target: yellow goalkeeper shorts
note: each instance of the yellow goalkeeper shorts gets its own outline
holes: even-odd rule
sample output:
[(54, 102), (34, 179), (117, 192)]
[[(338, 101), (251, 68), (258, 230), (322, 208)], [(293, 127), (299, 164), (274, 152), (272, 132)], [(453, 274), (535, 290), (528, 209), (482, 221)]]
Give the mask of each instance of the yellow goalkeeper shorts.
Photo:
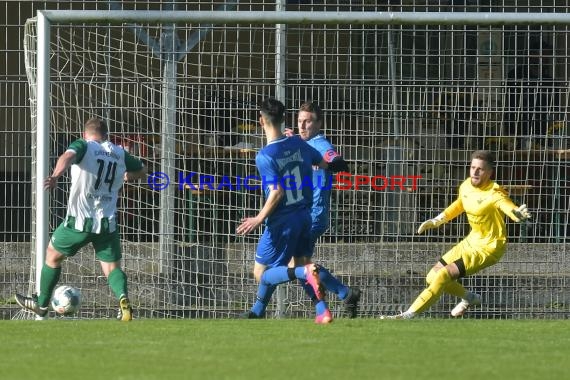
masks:
[(480, 246), (472, 245), (468, 240), (464, 239), (448, 251), (442, 256), (442, 260), (449, 264), (461, 259), (464, 263), (466, 276), (468, 276), (478, 272), (485, 268), (496, 264), (502, 257), (505, 251), (504, 244), (500, 244), (499, 247)]

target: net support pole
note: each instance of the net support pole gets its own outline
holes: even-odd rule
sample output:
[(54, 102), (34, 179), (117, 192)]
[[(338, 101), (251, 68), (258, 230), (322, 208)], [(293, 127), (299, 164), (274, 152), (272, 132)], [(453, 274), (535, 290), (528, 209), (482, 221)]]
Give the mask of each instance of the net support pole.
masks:
[(37, 36), (38, 40), (37, 65), (37, 135), (36, 142), (37, 146), (36, 163), (36, 218), (35, 255), (36, 259), (35, 290), (39, 295), (41, 270), (44, 262), (48, 239), (48, 193), (43, 188), (43, 181), (48, 175), (49, 156), (50, 110), (49, 94), (50, 80), (49, 76), (50, 70), (49, 54), (50, 44), (50, 22), (41, 11), (37, 11)]
[(160, 203), (159, 244), (160, 248), (159, 257), (160, 263), (159, 265), (161, 274), (167, 274), (166, 271), (170, 266), (169, 264), (174, 252), (174, 213), (175, 187), (176, 175), (175, 171), (176, 165), (175, 159), (176, 143), (175, 137), (176, 129), (176, 99), (177, 73), (175, 41), (174, 33), (175, 25), (173, 24), (166, 28), (164, 48), (162, 55), (164, 60), (162, 90), (161, 113), (161, 172), (167, 174), (170, 180), (170, 184), (160, 193)]
[[(285, 59), (286, 49), (286, 25), (281, 23), (276, 25), (276, 55), (275, 60), (276, 64), (275, 69), (276, 80), (275, 97), (286, 105), (286, 91), (285, 87), (286, 75), (286, 63)], [(285, 286), (278, 286), (277, 289), (276, 302), (276, 312), (277, 318), (284, 318), (286, 313), (286, 290)], [(284, 12), (286, 8), (286, 0), (276, 0), (276, 12)], [(282, 129), (285, 127), (282, 124)]]
[(398, 143), (400, 134), (400, 118), (399, 105), (397, 99), (397, 82), (396, 84), (397, 77), (394, 48), (393, 41), (392, 30), (391, 26), (388, 26), (388, 31), (387, 35), (388, 43), (389, 73), (389, 77), (391, 84), (392, 101), (393, 121), (393, 129), (389, 135), (394, 136), (395, 143)]
[[(387, 154), (387, 164), (386, 173), (391, 176), (398, 175), (403, 175), (403, 167), (400, 163), (403, 154), (403, 150), (400, 132), (400, 108), (398, 100), (397, 83), (397, 73), (396, 69), (394, 47), (392, 31), (392, 26), (389, 24), (387, 35), (388, 59), (389, 59), (388, 66), (389, 78), (391, 85), (391, 98), (393, 123), (392, 129), (389, 133), (390, 137), (393, 137), (393, 144), (390, 143)], [(399, 205), (402, 197), (401, 193), (391, 191), (387, 193), (387, 201), (386, 218), (389, 228), (388, 234), (392, 237), (398, 233), (399, 217), (397, 210), (397, 205)]]

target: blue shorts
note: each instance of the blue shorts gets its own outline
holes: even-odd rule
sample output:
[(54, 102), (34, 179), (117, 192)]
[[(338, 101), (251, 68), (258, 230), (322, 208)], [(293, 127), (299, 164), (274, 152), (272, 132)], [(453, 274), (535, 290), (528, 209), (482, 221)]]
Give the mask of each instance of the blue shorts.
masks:
[(309, 212), (295, 212), (286, 218), (282, 218), (267, 225), (258, 243), (255, 261), (270, 268), (280, 266), (287, 266), (293, 256), (298, 256), (298, 252), (306, 247), (310, 244), (310, 240), (311, 218)]
[(327, 231), (328, 227), (313, 223), (310, 230), (308, 244), (300, 247), (294, 255), (296, 257), (306, 257), (310, 258), (313, 256), (316, 243), (321, 236)]

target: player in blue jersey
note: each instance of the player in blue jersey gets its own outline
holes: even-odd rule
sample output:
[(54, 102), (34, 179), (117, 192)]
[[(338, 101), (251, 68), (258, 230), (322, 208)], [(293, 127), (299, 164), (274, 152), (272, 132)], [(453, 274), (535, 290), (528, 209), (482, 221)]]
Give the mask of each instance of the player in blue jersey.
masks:
[[(313, 167), (313, 184), (319, 184), (314, 187), (311, 214), (312, 221), (310, 235), (309, 245), (305, 246), (294, 258), (294, 266), (304, 266), (311, 263), (312, 258), (317, 240), (328, 230), (330, 221), (330, 204), (332, 184), (332, 175), (330, 170), (317, 167)], [(300, 105), (297, 122), (299, 136), (310, 145), (319, 151), (326, 162), (335, 162), (341, 171), (348, 171), (348, 166), (335, 148), (321, 132), (323, 121), (323, 111), (316, 102), (306, 102)], [(355, 318), (357, 314), (361, 293), (358, 288), (349, 288), (323, 268), (320, 273), (320, 278), (327, 290), (336, 294), (344, 302), (346, 313), (351, 318)], [(318, 302), (311, 287), (304, 285), (305, 291), (313, 301)], [(292, 130), (286, 130), (286, 134), (291, 135)]]
[(130, 321), (132, 317), (132, 310), (127, 291), (127, 278), (121, 267), (122, 254), (118, 227), (116, 218), (118, 194), (124, 181), (132, 181), (146, 177), (147, 170), (142, 161), (132, 156), (122, 148), (108, 141), (108, 128), (103, 120), (92, 118), (85, 123), (83, 138), (72, 142), (68, 148), (59, 158), (51, 175), (44, 180), (44, 190), (50, 190), (55, 188), (60, 177), (71, 167), (71, 181), (66, 218), (53, 233), (47, 248), (45, 261), (41, 271), (39, 295), (25, 296), (17, 293), (16, 300), (21, 307), (35, 313), (38, 319), (46, 318), (51, 295), (59, 280), (64, 260), (75, 255), (83, 247), (91, 243), (112, 291), (119, 301), (119, 320)]
[[(260, 112), (260, 123), (264, 130), (268, 144), (256, 155), (256, 163), (266, 198), (265, 204), (256, 216), (243, 219), (236, 232), (243, 235), (250, 233), (265, 222), (265, 229), (259, 241), (256, 252), (253, 274), (259, 284), (256, 301), (251, 310), (246, 314), (247, 319), (263, 317), (268, 303), (277, 285), (286, 282), (298, 279), (305, 281), (312, 289), (318, 301), (324, 300), (324, 290), (318, 273), (322, 268), (312, 263), (305, 266), (292, 268), (286, 267), (295, 254), (310, 243), (310, 233), (311, 220), (310, 209), (312, 202), (312, 164), (335, 170), (335, 164), (329, 164), (322, 158), (321, 154), (298, 137), (286, 137), (281, 130), (281, 125), (284, 119), (285, 106), (279, 101), (270, 97), (263, 102)], [(317, 313), (315, 323), (328, 323), (333, 321), (326, 307), (321, 313)]]

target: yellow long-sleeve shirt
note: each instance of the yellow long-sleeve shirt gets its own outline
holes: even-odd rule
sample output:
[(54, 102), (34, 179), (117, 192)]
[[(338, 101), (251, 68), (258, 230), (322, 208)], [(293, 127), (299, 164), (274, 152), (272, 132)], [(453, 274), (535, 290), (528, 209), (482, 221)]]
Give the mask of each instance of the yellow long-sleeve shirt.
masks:
[(467, 178), (459, 188), (458, 198), (449, 206), (443, 211), (447, 220), (451, 220), (459, 215), (464, 211), (467, 215), (468, 221), (471, 227), (471, 231), (465, 239), (469, 244), (475, 247), (479, 247), (488, 252), (503, 248), (506, 243), (507, 237), (504, 219), (505, 214), (514, 221), (520, 221), (512, 212), (517, 207), (509, 197), (507, 191), (493, 181), (481, 188), (475, 187), (471, 184), (470, 178)]

